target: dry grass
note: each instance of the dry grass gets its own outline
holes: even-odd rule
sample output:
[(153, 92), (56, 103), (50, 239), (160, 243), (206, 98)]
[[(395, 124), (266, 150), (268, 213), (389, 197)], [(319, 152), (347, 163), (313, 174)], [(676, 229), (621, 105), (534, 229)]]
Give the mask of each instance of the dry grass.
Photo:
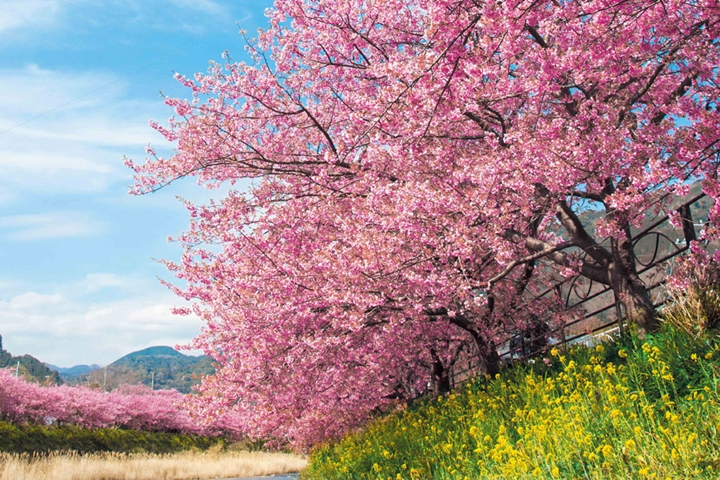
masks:
[(710, 330), (716, 329), (720, 323), (720, 284), (702, 286), (691, 284), (684, 292), (670, 292), (670, 299), (672, 303), (661, 312), (663, 320), (696, 339)]
[(185, 452), (170, 455), (130, 454), (118, 454), (114, 453), (86, 455), (80, 455), (73, 453), (60, 453), (43, 456), (0, 454), (0, 480), (160, 480), (203, 479), (261, 476), (265, 475), (295, 472), (305, 468), (307, 462), (305, 458), (292, 454), (257, 452)]

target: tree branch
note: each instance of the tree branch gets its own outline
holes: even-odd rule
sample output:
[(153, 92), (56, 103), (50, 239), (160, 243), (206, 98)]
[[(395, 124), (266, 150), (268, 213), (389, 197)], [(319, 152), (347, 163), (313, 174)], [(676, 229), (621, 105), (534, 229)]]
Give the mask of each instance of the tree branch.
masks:
[[(590, 264), (585, 261), (582, 262), (580, 274), (590, 279), (606, 285), (610, 284), (609, 276), (607, 270), (598, 266)], [(538, 239), (529, 237), (525, 239), (525, 247), (535, 251), (550, 250), (553, 245)], [(566, 267), (570, 267), (571, 265), (567, 255), (558, 251), (543, 255), (557, 264)]]
[[(696, 78), (698, 74), (688, 75), (672, 93), (668, 99), (665, 105), (672, 103), (680, 97), (684, 95), (688, 89), (692, 86), (692, 81)], [(658, 126), (667, 115), (664, 111), (660, 111), (651, 119), (651, 123)]]
[(546, 42), (538, 32), (535, 27), (528, 25), (524, 26), (529, 33), (530, 33), (533, 38), (541, 47), (545, 49), (549, 48), (549, 46)]
[[(519, 265), (534, 261), (550, 255), (554, 253), (576, 245), (572, 242), (563, 242), (563, 243), (544, 248), (531, 255), (510, 262), (503, 271), (488, 280), (488, 285), (491, 286), (507, 276), (513, 269)], [(550, 243), (545, 245), (551, 245)]]
[(572, 238), (574, 243), (594, 259), (599, 266), (606, 266), (611, 262), (612, 258), (611, 254), (603, 247), (597, 244), (593, 238), (589, 235), (579, 218), (572, 210), (565, 200), (561, 200), (556, 206), (557, 217)]
[(605, 196), (601, 194), (598, 194), (576, 190), (575, 190), (569, 195), (576, 197), (595, 201), (600, 203), (605, 204)]

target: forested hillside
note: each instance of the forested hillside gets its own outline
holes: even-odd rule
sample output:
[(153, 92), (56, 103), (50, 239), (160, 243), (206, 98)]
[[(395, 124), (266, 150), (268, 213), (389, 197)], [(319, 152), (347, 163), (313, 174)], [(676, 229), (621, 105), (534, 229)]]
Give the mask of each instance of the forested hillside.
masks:
[(117, 360), (106, 367), (78, 377), (73, 383), (84, 384), (91, 387), (105, 388), (111, 390), (125, 384), (135, 384), (139, 383), (159, 389), (176, 389), (183, 393), (189, 393), (194, 385), (198, 384), (202, 376), (214, 373), (212, 359), (205, 356), (192, 356), (186, 355), (166, 346), (155, 346), (131, 353)]
[(2, 338), (0, 334), (0, 368), (14, 367), (18, 369), (20, 375), (30, 380), (42, 383), (50, 383), (58, 385), (63, 383), (57, 372), (50, 369), (37, 359), (31, 355), (14, 356), (3, 349)]

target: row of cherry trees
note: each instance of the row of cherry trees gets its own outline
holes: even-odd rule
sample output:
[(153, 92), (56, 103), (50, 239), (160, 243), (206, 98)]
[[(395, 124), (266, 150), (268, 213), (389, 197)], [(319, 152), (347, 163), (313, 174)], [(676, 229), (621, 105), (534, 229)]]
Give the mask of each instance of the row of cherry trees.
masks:
[[(449, 387), (448, 372), (462, 351), (474, 351), (489, 373), (497, 371), (497, 349), (510, 335), (570, 316), (552, 299), (532, 300), (559, 275), (580, 275), (611, 287), (642, 335), (658, 327), (650, 295), (635, 266), (631, 231), (698, 180), (714, 202), (720, 195), (718, 179), (720, 120), (718, 87), (720, 4), (713, 0), (276, 0), (268, 28), (248, 44), (254, 62), (214, 64), (208, 74), (177, 78), (192, 92), (192, 99), (168, 99), (176, 114), (166, 126), (152, 123), (175, 146), (175, 154), (163, 159), (151, 149), (147, 163), (126, 162), (136, 173), (135, 193), (152, 192), (188, 175), (209, 187), (253, 183), (203, 207), (189, 204), (190, 229), (178, 238), (186, 250), (180, 262), (166, 262), (182, 283), (175, 292), (195, 302), (194, 311), (208, 324), (195, 343), (220, 363), (216, 374), (204, 380), (196, 407), (203, 416), (230, 410), (241, 416), (246, 433), (256, 436), (279, 435), (303, 447), (348, 431), (377, 411), (422, 394), (432, 383), (440, 391)], [(600, 219), (591, 229), (581, 218), (587, 209)], [(711, 225), (720, 216), (720, 202), (710, 212)], [(718, 233), (710, 227), (701, 234), (711, 240)]]
[(70, 424), (89, 428), (116, 427), (147, 431), (159, 431), (195, 434), (235, 434), (238, 429), (229, 416), (217, 419), (210, 424), (195, 421), (184, 406), (185, 396), (175, 390), (152, 390), (142, 385), (124, 386), (112, 392), (108, 392), (77, 386), (43, 386), (16, 376), (11, 369), (0, 369), (0, 419), (14, 423), (51, 424)]

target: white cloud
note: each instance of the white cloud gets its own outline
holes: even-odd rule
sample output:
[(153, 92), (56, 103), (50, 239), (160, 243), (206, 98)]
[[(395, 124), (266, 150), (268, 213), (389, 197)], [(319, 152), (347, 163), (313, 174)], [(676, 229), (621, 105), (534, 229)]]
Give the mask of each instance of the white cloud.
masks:
[(53, 23), (60, 12), (63, 1), (70, 3), (66, 0), (4, 0), (0, 9), (0, 33), (11, 30), (30, 26), (47, 25)]
[(105, 225), (100, 221), (94, 219), (82, 212), (51, 212), (51, 213), (15, 215), (0, 217), (0, 231), (6, 231), (4, 238), (16, 241), (28, 241), (52, 238), (79, 237), (98, 235), (104, 231)]
[(72, 101), (73, 103), (64, 107), (64, 109), (81, 109), (98, 104), (98, 96), (88, 96), (88, 92), (102, 87), (104, 97), (116, 96), (123, 91), (123, 85), (116, 77), (106, 74), (91, 72), (67, 72), (44, 69), (35, 64), (30, 64), (21, 69), (0, 69), (0, 102), (7, 107), (3, 113), (3, 118), (14, 114), (13, 120), (43, 113)]
[(34, 292), (28, 292), (12, 298), (7, 304), (8, 308), (13, 311), (33, 311), (49, 307), (57, 308), (59, 306), (67, 302), (66, 300), (62, 295), (58, 294), (45, 295)]
[(229, 6), (227, 4), (223, 5), (222, 3), (210, 0), (170, 0), (170, 3), (182, 9), (206, 14), (216, 16), (225, 16), (231, 13)]
[[(0, 10), (0, 35), (15, 32), (21, 30), (59, 28), (69, 30), (78, 23), (104, 24), (115, 23), (122, 18), (124, 23), (135, 24), (140, 28), (175, 29), (185, 24), (188, 31), (209, 31), (213, 28), (209, 21), (224, 20), (230, 22), (241, 20), (247, 20), (250, 16), (246, 8), (238, 9), (235, 2), (208, 0), (116, 0), (97, 2), (89, 0), (3, 0)], [(68, 17), (72, 18), (74, 22), (62, 21)]]
[(171, 306), (181, 304), (182, 300), (158, 286), (152, 291), (147, 291), (141, 296), (99, 303), (87, 303), (79, 296), (71, 296), (55, 292), (49, 293), (26, 292), (6, 300), (0, 300), (0, 309), (3, 313), (0, 331), (3, 337), (4, 348), (15, 355), (30, 354), (44, 361), (61, 366), (96, 363), (107, 364), (133, 351), (150, 346), (186, 344), (200, 332), (201, 320), (193, 316), (175, 316), (170, 313)]
[(89, 193), (105, 191), (110, 185), (121, 181), (129, 183), (130, 173), (122, 164), (123, 155), (142, 152), (148, 141), (163, 139), (147, 126), (147, 118), (169, 114), (168, 109), (159, 101), (127, 100), (125, 96), (126, 83), (118, 77), (90, 72), (74, 72), (52, 71), (31, 65), (21, 69), (7, 70), (0, 69), (0, 104), (6, 106), (0, 112), (0, 172), (7, 185), (1, 193), (0, 200), (8, 201), (29, 193)]
[(94, 273), (92, 274), (88, 274), (82, 283), (86, 292), (90, 293), (109, 288), (125, 289), (135, 284), (135, 281), (129, 278), (124, 278), (112, 273)]
[(161, 31), (183, 31), (195, 35), (204, 35), (217, 33), (218, 28), (229, 27), (234, 28), (236, 22), (244, 22), (250, 19), (252, 15), (247, 7), (240, 6), (238, 1), (233, 2), (225, 0), (121, 0), (113, 2), (117, 14), (132, 18), (132, 23), (141, 25), (145, 28), (150, 28)]

